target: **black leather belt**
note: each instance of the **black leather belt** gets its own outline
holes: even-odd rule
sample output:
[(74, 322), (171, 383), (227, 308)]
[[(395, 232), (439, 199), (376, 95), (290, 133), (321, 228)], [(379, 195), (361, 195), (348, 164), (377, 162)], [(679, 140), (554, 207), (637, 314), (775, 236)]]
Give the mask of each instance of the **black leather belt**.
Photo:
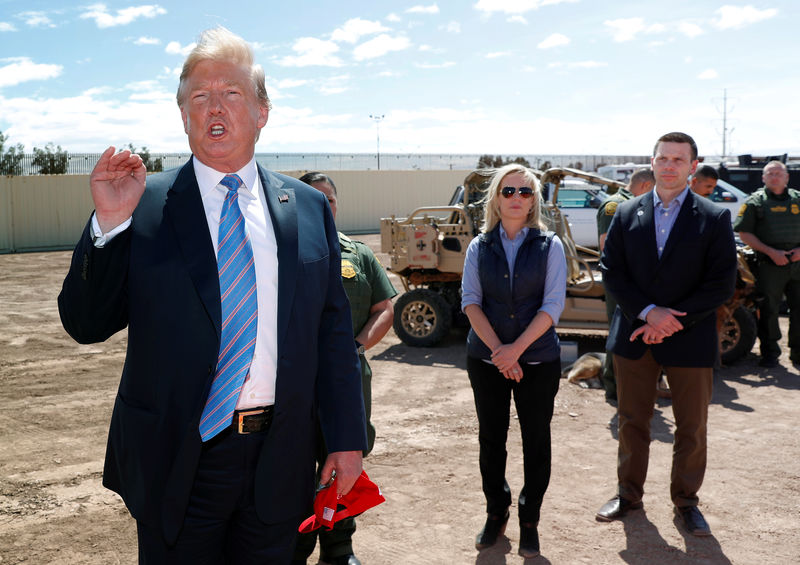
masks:
[(267, 430), (271, 425), (274, 408), (271, 404), (270, 406), (239, 410), (235, 410), (233, 415), (232, 428), (235, 433), (246, 434), (260, 432)]

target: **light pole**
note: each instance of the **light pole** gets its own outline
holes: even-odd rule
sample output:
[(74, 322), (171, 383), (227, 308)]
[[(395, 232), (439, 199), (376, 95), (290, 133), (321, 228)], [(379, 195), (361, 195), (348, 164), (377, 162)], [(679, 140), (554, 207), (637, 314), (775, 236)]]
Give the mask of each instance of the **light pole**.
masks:
[(379, 126), (380, 122), (384, 119), (385, 115), (374, 115), (370, 114), (369, 116), (376, 124), (377, 148), (377, 170), (380, 170), (380, 145)]

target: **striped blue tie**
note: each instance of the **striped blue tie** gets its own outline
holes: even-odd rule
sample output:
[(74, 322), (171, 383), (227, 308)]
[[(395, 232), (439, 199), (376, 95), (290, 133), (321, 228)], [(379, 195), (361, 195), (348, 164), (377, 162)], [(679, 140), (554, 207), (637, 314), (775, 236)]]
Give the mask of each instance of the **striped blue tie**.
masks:
[(245, 230), (245, 222), (238, 203), (238, 189), (243, 183), (238, 175), (228, 175), (219, 183), (228, 189), (224, 201), (220, 218), (217, 259), (220, 285), (222, 318), (220, 348), (217, 369), (201, 419), (199, 428), (203, 441), (207, 441), (231, 424), (234, 410), (242, 387), (248, 374), (254, 352), (257, 330), (257, 297), (254, 261), (251, 244)]

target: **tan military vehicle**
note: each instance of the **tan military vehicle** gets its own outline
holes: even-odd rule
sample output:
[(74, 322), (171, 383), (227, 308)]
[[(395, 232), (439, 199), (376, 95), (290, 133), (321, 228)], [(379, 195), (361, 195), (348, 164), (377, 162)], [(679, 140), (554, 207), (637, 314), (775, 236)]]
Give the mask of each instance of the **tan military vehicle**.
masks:
[[(483, 216), (483, 198), (494, 171), (490, 169), (478, 169), (469, 174), (462, 185), (457, 187), (448, 205), (416, 208), (407, 218), (381, 218), (381, 249), (391, 257), (389, 269), (400, 277), (405, 291), (395, 303), (394, 331), (403, 342), (412, 346), (431, 346), (437, 344), (451, 329), (454, 324), (465, 324), (466, 320), (460, 309), (460, 287), (465, 253), (469, 243), (479, 232)], [(566, 303), (557, 328), (562, 333), (577, 330), (607, 331), (608, 326), (602, 281), (598, 267), (599, 253), (596, 249), (575, 245), (568, 221), (558, 204), (558, 191), (566, 179), (580, 179), (612, 193), (625, 185), (590, 173), (568, 168), (551, 168), (544, 172), (535, 171), (548, 193), (543, 205), (543, 217), (550, 228), (558, 234), (564, 245), (568, 268)], [(753, 278), (740, 253), (740, 273), (736, 296), (719, 312), (720, 343), (723, 362), (731, 363), (751, 350), (755, 338), (755, 321), (752, 302)]]

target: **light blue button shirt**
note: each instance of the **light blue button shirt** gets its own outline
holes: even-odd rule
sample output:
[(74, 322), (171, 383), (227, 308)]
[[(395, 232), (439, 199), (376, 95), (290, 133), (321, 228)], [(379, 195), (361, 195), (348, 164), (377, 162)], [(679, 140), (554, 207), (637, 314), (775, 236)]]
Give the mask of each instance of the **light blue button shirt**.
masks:
[[(658, 256), (660, 260), (663, 253), (664, 249), (677, 217), (688, 194), (689, 186), (687, 185), (682, 192), (671, 201), (668, 206), (664, 206), (662, 199), (657, 195), (657, 190), (652, 190), (654, 206), (654, 222)], [(646, 322), (646, 316), (656, 305), (650, 303), (637, 317)]]
[[(544, 311), (552, 318), (554, 327), (557, 324), (565, 304), (566, 281), (567, 273), (566, 262), (563, 245), (558, 236), (554, 235), (549, 248), (542, 306), (538, 310)], [(467, 305), (474, 304), (482, 307), (482, 289), (478, 272), (479, 236), (473, 239), (467, 249), (462, 279), (462, 311)], [(509, 282), (513, 286), (515, 259), (519, 248), (524, 241), (530, 228), (522, 228), (513, 240), (509, 239), (501, 224), (499, 228), (501, 241), (509, 268)]]
[(688, 186), (665, 207), (662, 200), (658, 195), (656, 190), (652, 191), (654, 203), (654, 220), (656, 232), (656, 240), (659, 259), (660, 258), (680, 210), (688, 194), (689, 188)]

